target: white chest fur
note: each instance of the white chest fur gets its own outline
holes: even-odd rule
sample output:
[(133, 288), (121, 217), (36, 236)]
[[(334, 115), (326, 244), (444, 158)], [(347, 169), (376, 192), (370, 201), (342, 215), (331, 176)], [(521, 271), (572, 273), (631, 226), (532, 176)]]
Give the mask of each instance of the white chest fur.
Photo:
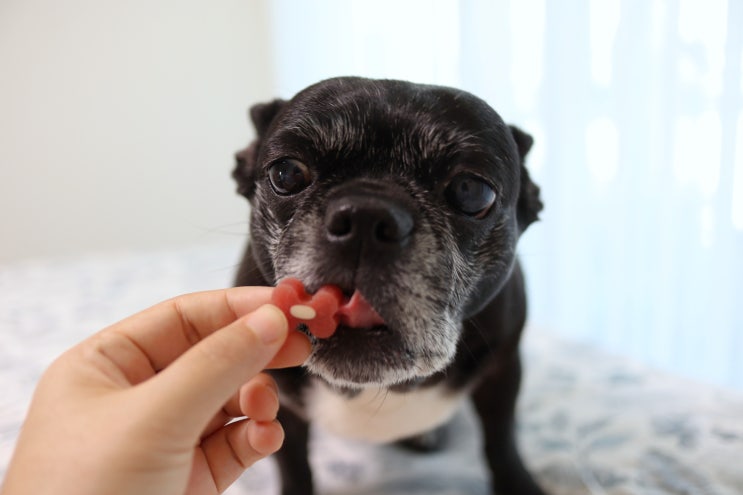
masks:
[(404, 393), (393, 392), (377, 387), (367, 388), (353, 398), (349, 398), (334, 391), (322, 383), (316, 383), (305, 397), (309, 419), (331, 433), (345, 437), (379, 443), (389, 442), (426, 432), (444, 423), (452, 417), (462, 402), (463, 393), (452, 392), (441, 385)]

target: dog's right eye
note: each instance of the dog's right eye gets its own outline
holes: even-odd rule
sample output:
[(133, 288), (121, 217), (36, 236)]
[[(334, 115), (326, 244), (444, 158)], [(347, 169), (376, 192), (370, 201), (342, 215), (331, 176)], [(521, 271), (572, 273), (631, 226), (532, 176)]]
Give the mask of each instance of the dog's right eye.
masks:
[(289, 158), (285, 158), (276, 162), (269, 167), (268, 174), (272, 186), (277, 193), (283, 195), (293, 195), (305, 189), (311, 183), (311, 175), (308, 167), (300, 161)]

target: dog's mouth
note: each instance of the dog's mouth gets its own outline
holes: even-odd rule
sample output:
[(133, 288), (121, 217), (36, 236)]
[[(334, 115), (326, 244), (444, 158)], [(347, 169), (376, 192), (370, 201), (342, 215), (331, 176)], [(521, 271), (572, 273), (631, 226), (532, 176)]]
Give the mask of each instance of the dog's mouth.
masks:
[(339, 324), (348, 328), (365, 329), (373, 329), (386, 326), (385, 321), (374, 308), (366, 299), (357, 288), (348, 299), (343, 302), (336, 312)]
[(322, 334), (314, 329), (312, 325), (300, 323), (296, 328), (308, 336), (314, 344), (329, 339), (359, 339), (363, 335), (367, 338), (392, 332), (385, 320), (367, 300), (360, 291), (357, 289), (352, 291), (350, 296), (345, 294), (333, 318), (338, 324), (332, 332)]
[[(306, 334), (312, 343), (312, 352), (305, 365), (308, 370), (334, 385), (352, 388), (372, 384), (388, 386), (407, 382), (417, 377), (426, 377), (439, 370), (450, 360), (452, 349), (438, 349), (436, 340), (442, 341), (442, 331), (425, 332), (430, 328), (446, 328), (441, 321), (425, 325), (410, 315), (407, 320), (399, 315), (400, 309), (392, 303), (379, 306), (379, 310), (374, 306), (382, 303), (376, 297), (370, 302), (363, 293), (363, 288), (344, 289), (332, 284), (323, 285), (308, 294), (299, 279), (284, 278), (277, 285), (272, 300), (287, 316), (290, 327)], [(422, 334), (432, 338), (418, 337)]]
[(273, 292), (272, 300), (287, 316), (290, 327), (298, 328), (316, 339), (326, 339), (332, 337), (338, 328), (368, 330), (386, 328), (386, 321), (369, 302), (358, 288), (347, 292), (334, 285), (324, 285), (312, 293), (307, 292), (303, 283), (299, 279), (287, 278), (279, 282)]

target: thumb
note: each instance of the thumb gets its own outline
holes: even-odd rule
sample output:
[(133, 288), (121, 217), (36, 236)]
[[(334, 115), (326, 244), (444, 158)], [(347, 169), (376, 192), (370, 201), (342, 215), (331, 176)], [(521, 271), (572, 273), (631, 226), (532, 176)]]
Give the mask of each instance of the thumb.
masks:
[(154, 415), (165, 422), (161, 424), (174, 426), (181, 434), (194, 435), (188, 439), (197, 438), (208, 423), (240, 386), (263, 370), (281, 348), (288, 335), (288, 325), (285, 315), (275, 306), (265, 305), (215, 332), (191, 348), (155, 377), (141, 385), (147, 395)]

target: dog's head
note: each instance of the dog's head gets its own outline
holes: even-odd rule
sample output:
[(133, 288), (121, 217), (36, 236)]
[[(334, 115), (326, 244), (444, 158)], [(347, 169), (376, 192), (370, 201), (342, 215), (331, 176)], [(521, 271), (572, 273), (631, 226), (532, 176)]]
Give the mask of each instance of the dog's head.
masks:
[(520, 233), (536, 219), (541, 206), (538, 189), (531, 181), (522, 161), (532, 144), (531, 136), (504, 124), (498, 114), (483, 101), (464, 91), (397, 81), (338, 78), (313, 85), (290, 100), (255, 105), (250, 112), (258, 137), (238, 155), (234, 176), (251, 205), (251, 251), (265, 280), (274, 283), (285, 277), (300, 278), (311, 292), (325, 284), (336, 284), (349, 296), (357, 290), (385, 321), (370, 328), (339, 328), (331, 338), (316, 340), (307, 367), (330, 382), (340, 386), (390, 385), (431, 375), (451, 363), (461, 332), (462, 320), (479, 312), (507, 281), (515, 262), (515, 248)]

